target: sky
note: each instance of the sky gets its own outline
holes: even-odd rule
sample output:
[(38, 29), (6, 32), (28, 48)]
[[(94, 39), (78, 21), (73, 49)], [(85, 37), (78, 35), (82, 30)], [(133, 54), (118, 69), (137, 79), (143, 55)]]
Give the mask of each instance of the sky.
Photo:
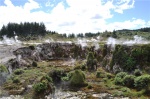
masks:
[(77, 33), (96, 32), (111, 31), (115, 30), (126, 29), (136, 29), (146, 27), (150, 27), (150, 0), (0, 0), (0, 29), (3, 25), (7, 25), (10, 22), (16, 23), (25, 22), (42, 22), (46, 25), (46, 29), (48, 30), (55, 31), (59, 33)]

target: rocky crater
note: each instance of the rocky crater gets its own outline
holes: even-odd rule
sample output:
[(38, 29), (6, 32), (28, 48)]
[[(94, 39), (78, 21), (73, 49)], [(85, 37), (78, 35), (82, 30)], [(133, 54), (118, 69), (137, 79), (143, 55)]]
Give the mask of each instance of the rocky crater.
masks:
[[(150, 49), (150, 44), (142, 45), (135, 45), (131, 46), (123, 45), (116, 45), (113, 47), (110, 45), (103, 44), (96, 50), (94, 46), (86, 47), (82, 47), (81, 45), (72, 43), (45, 43), (43, 44), (35, 45), (31, 45), (26, 47), (22, 47), (14, 50), (13, 53), (13, 58), (9, 59), (7, 63), (5, 64), (8, 70), (8, 74), (12, 74), (11, 81), (3, 85), (4, 89), (8, 90), (8, 94), (13, 95), (22, 95), (27, 94), (29, 98), (31, 96), (27, 93), (32, 92), (33, 97), (37, 97), (42, 98), (46, 96), (48, 97), (52, 97), (51, 93), (55, 93), (57, 96), (54, 86), (61, 84), (61, 89), (67, 89), (68, 85), (70, 88), (70, 85), (78, 88), (77, 93), (66, 93), (69, 95), (64, 98), (70, 98), (76, 97), (76, 94), (84, 94), (79, 96), (79, 98), (83, 97), (87, 98), (88, 97), (92, 97), (106, 99), (104, 98), (112, 99), (115, 97), (108, 93), (115, 93), (115, 92), (118, 86), (112, 85), (115, 79), (114, 74), (121, 72), (126, 72), (132, 74), (136, 69), (143, 70), (149, 74), (150, 70), (149, 66), (150, 64), (150, 53), (148, 52)], [(126, 92), (131, 90), (126, 88), (127, 89), (120, 89), (122, 94), (122, 90)], [(68, 61), (75, 60), (72, 65)], [(93, 94), (89, 94), (90, 90), (92, 90)], [(17, 84), (19, 85), (16, 87), (11, 87)], [(62, 84), (63, 81), (66, 84)], [(114, 91), (109, 91), (112, 89)], [(82, 90), (83, 92), (78, 91)], [(72, 89), (68, 88), (68, 90)]]

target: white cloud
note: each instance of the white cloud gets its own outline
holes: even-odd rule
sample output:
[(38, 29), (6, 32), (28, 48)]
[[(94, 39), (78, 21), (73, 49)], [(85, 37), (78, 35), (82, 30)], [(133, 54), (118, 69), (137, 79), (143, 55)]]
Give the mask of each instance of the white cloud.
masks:
[(146, 26), (146, 22), (144, 20), (140, 19), (132, 19), (134, 20), (129, 20), (122, 22), (116, 22), (109, 24), (108, 25), (110, 31), (111, 29), (111, 31), (115, 29), (115, 30), (124, 29), (136, 29), (140, 27), (145, 27)]
[[(129, 28), (135, 28), (139, 26), (145, 26), (146, 24), (150, 24), (150, 22), (148, 23), (141, 19), (136, 19), (136, 18), (122, 22), (107, 23), (107, 19), (113, 18), (114, 14), (110, 11), (115, 11), (119, 13), (123, 13), (124, 10), (128, 9), (133, 8), (134, 4), (134, 0), (118, 0), (121, 2), (114, 3), (113, 0), (108, 0), (106, 3), (106, 0), (66, 0), (66, 3), (70, 6), (66, 9), (63, 2), (58, 3), (49, 13), (40, 10), (32, 12), (33, 9), (39, 9), (41, 8), (39, 4), (34, 0), (30, 0), (22, 6), (14, 6), (11, 0), (5, 0), (5, 2), (6, 6), (0, 6), (0, 27), (2, 27), (2, 24), (6, 24), (5, 25), (9, 22), (16, 22), (18, 23), (27, 21), (30, 22), (35, 22), (33, 21), (40, 22), (44, 22), (47, 28), (47, 29), (61, 33), (79, 33), (84, 32), (82, 33), (89, 32), (94, 32), (101, 31), (118, 29)], [(47, 6), (51, 5), (51, 2), (47, 1)]]
[(130, 9), (134, 7), (135, 0), (119, 0), (121, 1), (116, 3), (118, 4), (115, 6), (115, 11), (119, 13), (123, 14), (123, 10)]
[(34, 9), (40, 8), (40, 5), (36, 2), (33, 0), (29, 0), (27, 1), (29, 2), (25, 3), (24, 8), (25, 10), (30, 11)]
[(147, 22), (147, 27), (150, 27), (150, 21)]
[(39, 4), (36, 2), (32, 0), (28, 0), (27, 4), (26, 2), (24, 6), (14, 6), (12, 2), (10, 0), (6, 0), (4, 1), (6, 5), (7, 6), (0, 6), (0, 15), (1, 13), (0, 17), (1, 21), (0, 22), (1, 25), (4, 24), (6, 25), (7, 23), (12, 22), (18, 22), (16, 23), (28, 21), (30, 22), (33, 21), (40, 21), (35, 19), (38, 19), (41, 12), (36, 12), (39, 13), (38, 16), (34, 17), (32, 17), (36, 14), (35, 13), (31, 13), (31, 10), (35, 9), (40, 8)]
[(14, 6), (11, 2), (10, 0), (5, 0), (4, 2), (7, 6), (12, 7)]

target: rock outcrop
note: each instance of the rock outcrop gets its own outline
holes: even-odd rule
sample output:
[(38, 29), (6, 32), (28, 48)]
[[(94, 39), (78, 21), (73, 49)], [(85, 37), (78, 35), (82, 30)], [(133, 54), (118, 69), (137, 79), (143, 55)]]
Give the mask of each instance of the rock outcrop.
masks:
[[(13, 52), (16, 57), (16, 58), (9, 61), (8, 64), (11, 69), (14, 70), (14, 69), (26, 66), (32, 66), (34, 61), (35, 62), (42, 61), (59, 60), (78, 59), (86, 59), (89, 52), (91, 52), (93, 53), (96, 60), (97, 60), (98, 66), (100, 65), (104, 67), (107, 70), (111, 72), (116, 73), (122, 71), (132, 72), (133, 71), (138, 68), (139, 69), (145, 68), (145, 66), (149, 66), (150, 62), (150, 54), (148, 51), (150, 50), (150, 46), (149, 44), (143, 45), (135, 45), (131, 46), (123, 45), (115, 45), (115, 47), (113, 49), (111, 46), (107, 45), (101, 45), (100, 49), (96, 49), (93, 47), (84, 47), (84, 49), (81, 45), (72, 43), (43, 43), (45, 44), (40, 44), (36, 46), (23, 47), (18, 49)], [(146, 67), (146, 68), (149, 73), (150, 69), (150, 68)]]
[(76, 58), (85, 58), (86, 56), (87, 51), (82, 49), (81, 45), (76, 45), (72, 43), (73, 44), (67, 43), (43, 43), (45, 44), (41, 44), (36, 46), (32, 46), (20, 48), (13, 52), (15, 56), (21, 55), (21, 58), (27, 60), (25, 59), (35, 60), (33, 61), (48, 60), (61, 59)]

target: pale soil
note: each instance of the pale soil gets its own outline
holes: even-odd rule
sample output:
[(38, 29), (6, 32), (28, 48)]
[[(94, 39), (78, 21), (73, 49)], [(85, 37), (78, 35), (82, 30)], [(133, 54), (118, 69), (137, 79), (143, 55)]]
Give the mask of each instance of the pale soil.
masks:
[(0, 64), (6, 63), (9, 59), (15, 58), (15, 55), (13, 55), (13, 51), (21, 47), (21, 45), (0, 45)]

